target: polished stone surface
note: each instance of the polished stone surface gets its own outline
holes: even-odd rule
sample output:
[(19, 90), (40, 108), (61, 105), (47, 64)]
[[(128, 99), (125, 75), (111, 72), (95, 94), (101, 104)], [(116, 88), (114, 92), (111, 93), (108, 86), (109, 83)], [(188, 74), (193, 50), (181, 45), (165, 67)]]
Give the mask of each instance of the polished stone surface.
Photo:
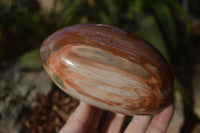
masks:
[(62, 29), (49, 36), (43, 43), (40, 50), (41, 58), (45, 69), (55, 83), (63, 90), (70, 95), (78, 99), (100, 108), (115, 112), (122, 113), (129, 115), (140, 114), (152, 114), (157, 113), (168, 105), (173, 96), (173, 78), (167, 63), (158, 51), (145, 41), (133, 34), (123, 31), (118, 28), (100, 24), (81, 24)]

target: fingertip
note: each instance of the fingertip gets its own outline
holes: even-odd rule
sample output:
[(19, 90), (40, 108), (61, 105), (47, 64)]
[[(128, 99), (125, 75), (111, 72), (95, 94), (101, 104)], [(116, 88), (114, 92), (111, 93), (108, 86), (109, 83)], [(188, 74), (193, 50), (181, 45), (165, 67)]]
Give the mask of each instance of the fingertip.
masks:
[(64, 133), (68, 132), (79, 133), (80, 131), (84, 131), (85, 129), (88, 125), (89, 124), (94, 111), (93, 107), (86, 103), (82, 102), (80, 102), (76, 109), (74, 111), (68, 119), (66, 123), (60, 131), (59, 133)]
[(171, 104), (167, 106), (163, 111), (156, 115), (155, 116), (152, 120), (150, 125), (149, 126), (147, 130), (147, 133), (152, 133), (150, 132), (158, 133), (162, 133), (166, 132), (167, 129), (169, 125), (174, 114), (174, 106), (175, 105)]

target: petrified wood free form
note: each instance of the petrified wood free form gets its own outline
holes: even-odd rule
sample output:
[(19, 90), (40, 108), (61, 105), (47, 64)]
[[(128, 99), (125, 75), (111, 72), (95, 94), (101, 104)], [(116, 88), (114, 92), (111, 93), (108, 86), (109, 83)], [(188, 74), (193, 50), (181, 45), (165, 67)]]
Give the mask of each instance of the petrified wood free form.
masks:
[(160, 53), (151, 45), (134, 34), (126, 32), (118, 28), (106, 25), (98, 24), (81, 24), (64, 28), (49, 36), (43, 43), (40, 50), (41, 57), (44, 68), (55, 83), (64, 91), (68, 94), (78, 99), (86, 102), (92, 105), (109, 111), (121, 113), (129, 115), (140, 114), (151, 114), (158, 113), (168, 105), (173, 95), (173, 78), (167, 63)]

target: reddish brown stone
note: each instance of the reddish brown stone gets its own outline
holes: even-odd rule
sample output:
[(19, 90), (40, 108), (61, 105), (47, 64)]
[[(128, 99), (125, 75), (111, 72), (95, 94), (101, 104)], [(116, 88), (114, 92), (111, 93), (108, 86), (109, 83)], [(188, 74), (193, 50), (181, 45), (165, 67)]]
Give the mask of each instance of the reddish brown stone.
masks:
[(45, 69), (55, 83), (63, 90), (70, 95), (78, 99), (98, 107), (115, 112), (118, 112), (130, 115), (139, 114), (152, 114), (157, 113), (163, 109), (169, 104), (172, 97), (173, 89), (173, 78), (167, 63), (160, 53), (151, 45), (142, 39), (135, 35), (121, 30), (115, 27), (99, 24), (81, 24), (62, 29), (53, 34), (46, 39), (40, 49), (41, 58)]

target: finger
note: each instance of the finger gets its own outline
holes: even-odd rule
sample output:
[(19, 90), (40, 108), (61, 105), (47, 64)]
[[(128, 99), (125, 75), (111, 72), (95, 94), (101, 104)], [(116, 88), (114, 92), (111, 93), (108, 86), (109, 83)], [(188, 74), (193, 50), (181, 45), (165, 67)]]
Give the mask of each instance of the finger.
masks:
[(126, 129), (124, 133), (144, 133), (146, 130), (151, 120), (151, 116), (147, 115), (134, 115), (134, 116)]
[(146, 133), (165, 133), (173, 116), (174, 112), (174, 108), (173, 105), (169, 105), (167, 108), (153, 118), (151, 123), (148, 128)]
[(113, 113), (109, 112), (108, 117), (107, 115), (106, 121), (103, 128), (103, 132), (110, 133), (119, 133), (121, 130), (125, 117), (125, 115), (121, 114), (118, 113), (118, 114)]
[(95, 108), (91, 121), (89, 125), (88, 126), (87, 133), (91, 133), (89, 132), (93, 133), (97, 132), (97, 130), (102, 114), (103, 112), (104, 111), (98, 108)]
[(93, 115), (94, 111), (94, 107), (91, 106), (85, 103), (81, 102), (79, 105), (69, 118), (67, 122), (64, 126), (60, 131), (59, 133), (69, 133), (67, 132), (73, 133), (77, 133), (84, 132), (86, 129), (91, 120), (91, 115)]

